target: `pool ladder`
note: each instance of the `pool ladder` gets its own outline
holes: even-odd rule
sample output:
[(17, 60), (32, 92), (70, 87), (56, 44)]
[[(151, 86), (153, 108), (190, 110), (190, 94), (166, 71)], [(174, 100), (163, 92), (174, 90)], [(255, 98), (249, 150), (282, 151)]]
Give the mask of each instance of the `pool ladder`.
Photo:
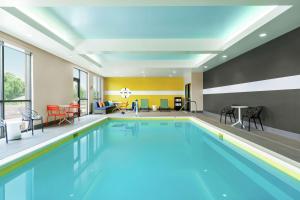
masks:
[[(185, 106), (189, 103), (192, 104), (190, 103), (194, 103), (196, 111), (195, 109), (196, 114), (197, 112), (197, 102), (189, 99), (190, 100), (185, 100), (183, 105), (182, 106), (179, 111), (183, 110)], [(192, 110), (191, 112), (193, 112)]]

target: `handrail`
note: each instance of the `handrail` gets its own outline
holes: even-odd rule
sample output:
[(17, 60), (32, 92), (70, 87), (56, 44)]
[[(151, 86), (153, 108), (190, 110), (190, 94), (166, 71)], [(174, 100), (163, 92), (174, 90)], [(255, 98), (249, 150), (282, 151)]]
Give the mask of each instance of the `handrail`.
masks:
[(180, 109), (179, 111), (180, 111), (184, 108), (187, 103), (194, 103), (196, 108), (196, 113), (197, 111), (197, 105), (196, 101), (190, 100), (186, 100), (188, 101), (185, 101), (183, 105)]

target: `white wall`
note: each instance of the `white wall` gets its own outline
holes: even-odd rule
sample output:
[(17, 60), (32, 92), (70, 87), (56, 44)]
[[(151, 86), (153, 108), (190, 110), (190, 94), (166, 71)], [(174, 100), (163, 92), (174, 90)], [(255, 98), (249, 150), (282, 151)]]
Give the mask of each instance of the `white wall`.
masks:
[(196, 101), (197, 105), (197, 110), (196, 109), (196, 107), (194, 103), (191, 104), (191, 111), (198, 111), (203, 111), (203, 73), (201, 72), (192, 72), (191, 77), (191, 99), (192, 101)]
[(73, 70), (74, 64), (70, 63), (66, 61), (41, 50), (33, 50), (33, 85), (33, 108), (45, 117), (47, 116), (46, 110), (46, 106), (49, 105), (70, 104), (73, 100)]
[(184, 72), (184, 83), (185, 85), (191, 83), (192, 78), (191, 75), (192, 77), (192, 72), (188, 71), (186, 72)]

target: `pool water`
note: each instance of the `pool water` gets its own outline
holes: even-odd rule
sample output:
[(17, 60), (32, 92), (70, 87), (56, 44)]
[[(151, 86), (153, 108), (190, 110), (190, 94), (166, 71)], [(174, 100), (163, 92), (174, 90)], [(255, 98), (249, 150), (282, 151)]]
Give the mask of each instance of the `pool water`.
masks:
[(204, 129), (186, 120), (177, 121), (173, 120), (109, 120), (103, 124), (87, 133), (72, 140), (10, 173), (0, 178), (0, 199), (11, 200), (140, 200), (229, 200), (267, 200), (276, 199), (281, 200), (300, 199), (300, 182), (282, 173), (242, 151), (210, 134)]

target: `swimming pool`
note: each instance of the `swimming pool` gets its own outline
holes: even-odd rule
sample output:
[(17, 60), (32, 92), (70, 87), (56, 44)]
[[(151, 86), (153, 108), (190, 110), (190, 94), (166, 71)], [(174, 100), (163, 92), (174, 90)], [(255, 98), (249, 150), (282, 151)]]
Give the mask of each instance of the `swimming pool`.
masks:
[(283, 200), (300, 199), (300, 182), (295, 178), (289, 176), (232, 144), (220, 135), (216, 135), (192, 121), (187, 119), (161, 119), (157, 120), (149, 119), (138, 120), (128, 119), (110, 119), (99, 125), (93, 127), (82, 134), (76, 134), (48, 152), (1, 176), (0, 181), (0, 199), (11, 200), (64, 200), (68, 199), (85, 200), (95, 200), (101, 199), (107, 200), (118, 199), (169, 200), (224, 199), (242, 199), (261, 200), (278, 199)]

